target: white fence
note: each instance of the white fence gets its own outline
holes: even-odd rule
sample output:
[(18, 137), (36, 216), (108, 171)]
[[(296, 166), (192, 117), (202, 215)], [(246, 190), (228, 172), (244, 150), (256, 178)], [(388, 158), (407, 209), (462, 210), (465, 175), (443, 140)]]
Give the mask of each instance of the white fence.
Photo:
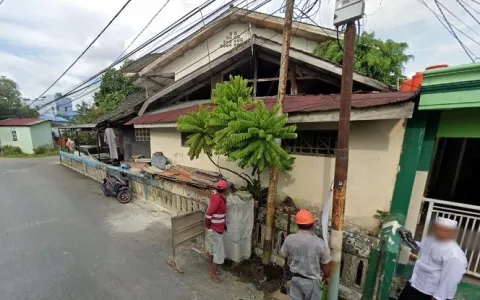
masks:
[(480, 277), (480, 206), (469, 205), (447, 201), (438, 200), (434, 199), (424, 198), (424, 205), (428, 205), (428, 209), (426, 217), (425, 224), (423, 231), (422, 238), (426, 236), (430, 226), (437, 217), (444, 217), (458, 221), (459, 227), (457, 238), (457, 242), (465, 252), (468, 262), (467, 274), (477, 277)]

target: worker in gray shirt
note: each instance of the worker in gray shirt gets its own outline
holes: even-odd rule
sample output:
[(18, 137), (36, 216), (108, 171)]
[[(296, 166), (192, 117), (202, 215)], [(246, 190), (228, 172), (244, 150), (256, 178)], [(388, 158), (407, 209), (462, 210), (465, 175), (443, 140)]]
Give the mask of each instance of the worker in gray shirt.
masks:
[(296, 222), (300, 230), (297, 233), (287, 236), (281, 248), (281, 254), (288, 259), (288, 264), (292, 275), (289, 295), (291, 300), (317, 300), (321, 299), (322, 295), (321, 291), (322, 271), (324, 276), (323, 278), (328, 284), (330, 277), (330, 267), (331, 257), (324, 241), (313, 233), (315, 220), (311, 212), (305, 209), (300, 209), (296, 216)]

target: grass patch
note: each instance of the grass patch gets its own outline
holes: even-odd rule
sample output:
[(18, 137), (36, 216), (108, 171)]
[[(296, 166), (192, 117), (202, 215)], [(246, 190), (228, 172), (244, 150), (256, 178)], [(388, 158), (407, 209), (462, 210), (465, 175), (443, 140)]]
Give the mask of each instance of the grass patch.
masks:
[(58, 150), (55, 146), (49, 145), (45, 145), (35, 148), (33, 154), (29, 154), (23, 153), (20, 147), (8, 145), (6, 145), (0, 148), (0, 158), (30, 158), (41, 157), (54, 156), (58, 154)]

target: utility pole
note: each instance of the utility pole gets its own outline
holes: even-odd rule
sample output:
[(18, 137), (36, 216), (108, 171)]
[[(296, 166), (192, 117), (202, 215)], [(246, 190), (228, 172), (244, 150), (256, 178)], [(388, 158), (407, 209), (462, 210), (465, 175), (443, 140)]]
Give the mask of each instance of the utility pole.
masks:
[[(284, 105), (288, 75), (288, 62), (291, 39), (291, 34), (294, 4), (294, 0), (286, 0), (283, 36), (282, 50), (280, 64), (280, 74), (278, 90), (278, 103), (280, 106), (279, 114), (284, 114)], [(262, 260), (263, 264), (269, 264), (272, 251), (272, 243), (274, 220), (274, 216), (276, 205), (276, 201), (278, 178), (279, 168), (270, 168), (266, 219), (266, 226), (263, 250), (263, 255)]]
[(339, 121), (335, 165), (332, 218), (330, 241), (330, 247), (332, 262), (330, 284), (328, 290), (328, 300), (335, 300), (339, 299), (340, 272), (343, 241), (344, 216), (346, 200), (348, 168), (349, 162), (349, 145), (351, 102), (352, 98), (353, 78), (356, 30), (355, 22), (363, 17), (365, 9), (365, 0), (336, 0), (334, 19), (334, 25), (338, 28), (343, 25), (346, 25), (346, 31), (344, 37), (341, 89)]
[(342, 251), (345, 203), (346, 203), (347, 180), (349, 159), (349, 143), (350, 123), (351, 105), (353, 81), (353, 70), (355, 46), (356, 28), (354, 21), (347, 23), (347, 28), (345, 34), (343, 64), (342, 69), (341, 90), (340, 107), (338, 133), (336, 154), (333, 199), (332, 220), (330, 240), (331, 255), (333, 264), (332, 266), (330, 286), (328, 290), (328, 300), (337, 300), (338, 296), (340, 276), (340, 270)]

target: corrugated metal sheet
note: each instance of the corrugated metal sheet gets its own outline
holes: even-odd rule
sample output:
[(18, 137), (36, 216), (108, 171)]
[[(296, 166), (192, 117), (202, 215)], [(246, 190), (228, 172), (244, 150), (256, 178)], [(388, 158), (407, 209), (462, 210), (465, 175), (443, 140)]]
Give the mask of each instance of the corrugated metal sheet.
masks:
[(224, 177), (220, 173), (184, 166), (180, 165), (176, 165), (167, 170), (163, 170), (153, 167), (149, 166), (142, 168), (145, 172), (152, 174), (155, 179), (162, 179), (176, 182), (181, 183), (192, 186), (205, 189), (215, 189), (216, 183)]
[[(304, 112), (325, 111), (338, 110), (340, 102), (340, 94), (333, 94), (331, 95), (308, 95), (290, 96), (285, 99), (285, 112), (295, 114)], [(388, 105), (404, 102), (411, 101), (418, 95), (414, 92), (372, 92), (370, 93), (358, 93), (353, 95), (352, 100), (352, 108), (364, 108)], [(200, 106), (197, 104), (191, 106), (179, 109), (175, 109), (159, 113), (141, 116), (129, 121), (124, 125), (141, 124), (175, 123), (180, 116), (193, 112), (197, 112)], [(263, 98), (269, 110), (275, 105), (277, 100), (276, 97)], [(214, 104), (204, 104), (203, 107), (213, 108)]]

